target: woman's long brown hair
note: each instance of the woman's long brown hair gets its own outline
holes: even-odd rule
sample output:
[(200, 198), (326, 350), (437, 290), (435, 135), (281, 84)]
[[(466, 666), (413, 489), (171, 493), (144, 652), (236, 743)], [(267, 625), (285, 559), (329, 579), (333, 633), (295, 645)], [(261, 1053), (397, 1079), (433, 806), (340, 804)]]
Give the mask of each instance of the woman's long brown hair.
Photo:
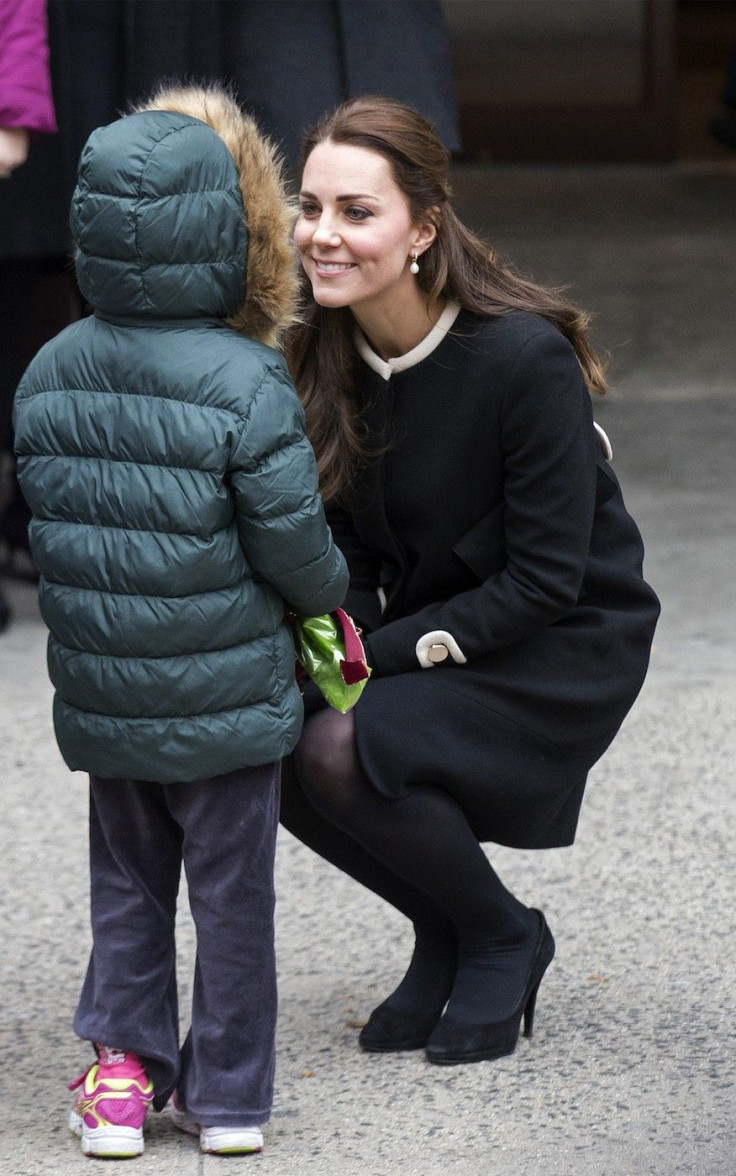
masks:
[[(412, 108), (390, 98), (367, 96), (347, 101), (318, 123), (307, 135), (303, 150), (304, 163), (316, 145), (325, 141), (362, 147), (382, 155), (390, 164), (395, 182), (408, 200), (413, 221), (431, 219), (438, 229), (436, 239), (423, 255), (417, 282), (433, 304), (439, 299), (455, 301), (462, 307), (486, 318), (521, 310), (540, 315), (555, 324), (574, 346), (589, 391), (603, 395), (606, 389), (603, 365), (586, 337), (589, 316), (563, 299), (559, 291), (527, 281), (499, 262), (492, 248), (460, 222), (450, 204), (449, 169), (450, 157), (430, 124)], [(301, 321), (291, 332), (288, 349), (292, 373), (306, 412), (307, 430), (317, 456), (322, 494), (326, 501), (339, 494), (370, 456), (369, 443), (362, 426), (354, 391), (356, 356), (353, 340), (354, 320), (349, 308), (331, 309), (318, 306), (312, 297), (310, 282), (303, 276), (304, 308)]]

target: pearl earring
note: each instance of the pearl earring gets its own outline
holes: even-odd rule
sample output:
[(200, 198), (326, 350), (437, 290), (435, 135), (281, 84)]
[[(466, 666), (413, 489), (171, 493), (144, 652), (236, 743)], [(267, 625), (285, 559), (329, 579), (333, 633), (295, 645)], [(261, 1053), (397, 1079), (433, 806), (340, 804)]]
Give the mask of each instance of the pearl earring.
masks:
[(412, 261), (409, 267), (410, 272), (415, 275), (419, 273), (418, 256), (417, 252), (413, 252), (411, 256), (412, 256)]

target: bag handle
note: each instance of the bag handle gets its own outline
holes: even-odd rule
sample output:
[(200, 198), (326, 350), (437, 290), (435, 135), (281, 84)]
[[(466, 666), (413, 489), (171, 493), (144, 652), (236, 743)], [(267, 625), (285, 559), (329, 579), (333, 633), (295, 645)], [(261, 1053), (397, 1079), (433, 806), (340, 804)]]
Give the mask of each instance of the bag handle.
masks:
[(333, 614), (341, 629), (345, 650), (345, 659), (341, 659), (340, 664), (341, 675), (346, 685), (352, 685), (365, 679), (369, 676), (369, 672), (365, 656), (365, 652), (360, 635), (352, 619), (343, 609), (338, 607)]

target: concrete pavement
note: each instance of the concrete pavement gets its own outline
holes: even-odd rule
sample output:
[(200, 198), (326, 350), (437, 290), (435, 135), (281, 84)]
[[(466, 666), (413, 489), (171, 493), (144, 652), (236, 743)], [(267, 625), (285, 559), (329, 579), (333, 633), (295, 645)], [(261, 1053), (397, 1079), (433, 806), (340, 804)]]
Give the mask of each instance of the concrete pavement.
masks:
[[(573, 284), (576, 299), (598, 312), (597, 339), (613, 349), (615, 392), (595, 413), (610, 434), (626, 500), (646, 535), (648, 574), (665, 606), (647, 685), (616, 743), (592, 774), (575, 847), (533, 854), (486, 847), (505, 880), (525, 901), (545, 908), (559, 951), (540, 991), (534, 1038), (498, 1062), (451, 1068), (431, 1067), (419, 1053), (382, 1057), (358, 1052), (356, 1026), (400, 977), (411, 947), (401, 919), (287, 836), (281, 838), (278, 863), (278, 926), (281, 1006), (276, 1106), (263, 1157), (207, 1159), (162, 1116), (152, 1117), (145, 1156), (133, 1165), (142, 1176), (250, 1171), (276, 1176), (613, 1176), (726, 1176), (736, 1170), (734, 935), (736, 637), (734, 493), (736, 489), (733, 301), (735, 170), (691, 173), (681, 169), (514, 169), (461, 169), (456, 180), (462, 212), (538, 276)], [(31, 586), (13, 584), (14, 625), (0, 638), (0, 768), (3, 790), (0, 848), (1, 981), (0, 1175), (58, 1176), (91, 1170), (64, 1129), (69, 1098), (64, 1085), (86, 1064), (87, 1048), (72, 1036), (70, 1021), (88, 950), (85, 780), (66, 771), (53, 742), (43, 631)], [(182, 1009), (187, 1009), (194, 940), (183, 901), (180, 950)]]

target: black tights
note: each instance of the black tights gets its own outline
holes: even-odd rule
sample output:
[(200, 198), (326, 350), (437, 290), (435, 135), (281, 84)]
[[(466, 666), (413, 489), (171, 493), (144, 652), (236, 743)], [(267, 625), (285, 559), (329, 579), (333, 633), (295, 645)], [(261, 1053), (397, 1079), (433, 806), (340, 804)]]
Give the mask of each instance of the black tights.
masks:
[(448, 1012), (462, 1021), (478, 1023), (502, 1019), (511, 1013), (519, 999), (534, 946), (534, 921), (528, 910), (501, 884), (457, 803), (442, 789), (420, 785), (401, 800), (389, 800), (378, 794), (362, 772), (355, 749), (353, 717), (325, 709), (309, 719), (296, 752), (284, 766), (282, 782), (282, 824), (309, 847), (401, 911), (415, 925), (416, 945), (409, 971), (388, 1001), (394, 1008), (419, 1012), (440, 1010), (450, 997)]

